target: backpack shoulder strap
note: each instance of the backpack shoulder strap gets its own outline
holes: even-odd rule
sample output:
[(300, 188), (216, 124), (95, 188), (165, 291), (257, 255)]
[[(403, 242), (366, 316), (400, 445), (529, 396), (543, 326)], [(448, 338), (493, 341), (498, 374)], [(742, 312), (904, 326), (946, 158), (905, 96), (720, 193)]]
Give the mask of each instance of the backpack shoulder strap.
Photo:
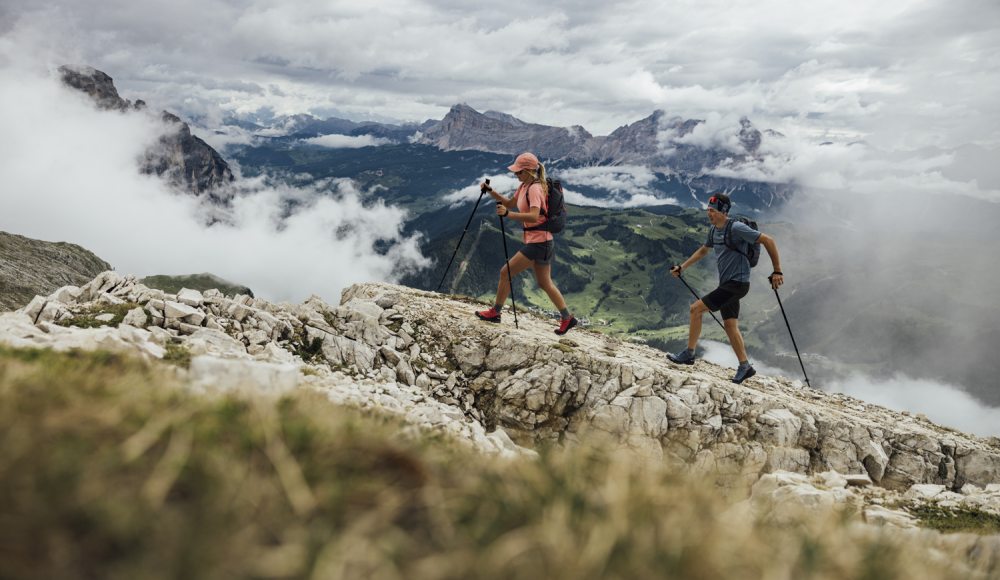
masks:
[(728, 219), (723, 231), (724, 244), (731, 250), (739, 251), (737, 246), (732, 240), (731, 230), (732, 230), (734, 220), (732, 218)]
[[(730, 249), (739, 253), (749, 258), (750, 254), (743, 252), (732, 239), (731, 229), (733, 225), (734, 219), (730, 218), (725, 227), (723, 236), (725, 245)], [(748, 250), (752, 253), (752, 247)], [(740, 220), (742, 224), (742, 219)]]

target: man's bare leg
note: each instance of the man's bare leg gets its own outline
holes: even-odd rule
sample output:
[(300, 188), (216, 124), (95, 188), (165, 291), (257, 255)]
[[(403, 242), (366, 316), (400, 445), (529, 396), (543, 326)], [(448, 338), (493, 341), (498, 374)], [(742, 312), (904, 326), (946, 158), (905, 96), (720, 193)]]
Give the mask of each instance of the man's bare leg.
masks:
[(734, 318), (722, 321), (726, 332), (732, 347), (738, 359), (741, 363), (747, 360), (743, 338), (738, 328), (738, 320)]
[(702, 317), (704, 313), (709, 312), (709, 308), (700, 299), (690, 307), (690, 318), (689, 333), (688, 348), (693, 351), (697, 344), (702, 328)]

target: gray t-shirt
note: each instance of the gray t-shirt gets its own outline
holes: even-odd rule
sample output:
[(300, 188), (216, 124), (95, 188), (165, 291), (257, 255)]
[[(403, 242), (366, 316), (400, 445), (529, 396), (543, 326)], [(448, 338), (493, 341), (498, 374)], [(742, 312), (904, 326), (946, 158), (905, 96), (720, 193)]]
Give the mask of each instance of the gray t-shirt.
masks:
[(704, 245), (710, 249), (714, 246), (719, 274), (719, 281), (720, 285), (728, 281), (749, 282), (751, 269), (748, 258), (744, 255), (749, 253), (749, 246), (758, 240), (760, 232), (754, 230), (742, 222), (734, 221), (731, 230), (731, 238), (740, 252), (734, 251), (727, 247), (724, 242), (723, 233), (726, 225), (716, 229), (713, 237), (711, 227)]

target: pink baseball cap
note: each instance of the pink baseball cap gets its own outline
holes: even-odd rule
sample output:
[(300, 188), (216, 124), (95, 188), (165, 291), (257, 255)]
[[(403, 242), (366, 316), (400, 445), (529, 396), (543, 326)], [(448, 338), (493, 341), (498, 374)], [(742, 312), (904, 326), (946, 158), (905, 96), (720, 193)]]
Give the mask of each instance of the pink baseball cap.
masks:
[(516, 173), (524, 169), (528, 169), (533, 171), (537, 169), (539, 162), (535, 155), (531, 153), (524, 153), (517, 157), (517, 158), (513, 165), (508, 167), (509, 170)]

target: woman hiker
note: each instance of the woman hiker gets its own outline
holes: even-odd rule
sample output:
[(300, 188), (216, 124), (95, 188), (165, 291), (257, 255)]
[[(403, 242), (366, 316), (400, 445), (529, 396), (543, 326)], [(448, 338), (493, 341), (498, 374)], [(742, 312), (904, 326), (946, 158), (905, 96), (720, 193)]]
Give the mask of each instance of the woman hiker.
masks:
[(560, 313), (561, 323), (555, 333), (561, 335), (577, 325), (577, 320), (570, 314), (563, 297), (550, 278), (551, 263), (554, 259), (554, 240), (551, 232), (532, 230), (547, 219), (539, 214), (548, 208), (548, 195), (544, 167), (532, 153), (522, 153), (508, 169), (516, 174), (520, 184), (512, 198), (503, 197), (484, 182), (481, 186), (497, 201), (497, 215), (521, 222), (524, 228), (523, 239), (525, 246), (502, 268), (494, 306), (488, 310), (476, 312), (476, 316), (483, 320), (497, 323), (501, 321), (500, 311), (510, 292), (508, 269), (511, 277), (531, 267), (539, 286), (548, 296)]

